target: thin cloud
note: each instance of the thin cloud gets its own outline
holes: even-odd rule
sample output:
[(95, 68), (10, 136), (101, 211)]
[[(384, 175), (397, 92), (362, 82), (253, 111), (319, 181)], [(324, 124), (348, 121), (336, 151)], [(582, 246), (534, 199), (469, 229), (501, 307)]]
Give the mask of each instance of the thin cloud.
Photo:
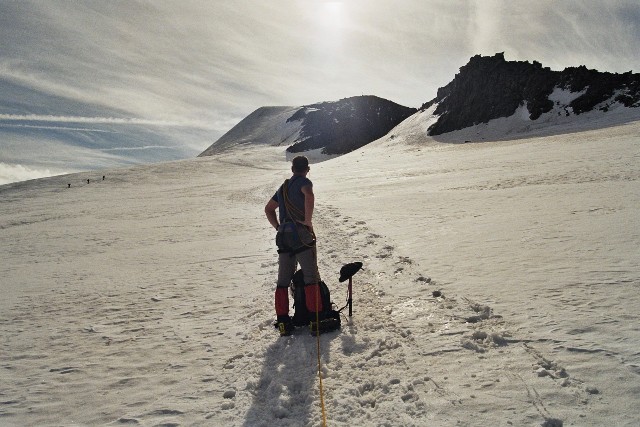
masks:
[[(215, 129), (211, 124), (194, 121), (177, 121), (173, 122), (169, 121), (141, 119), (137, 118), (90, 117), (66, 116), (39, 115), (33, 114), (24, 115), (6, 114), (0, 114), (0, 120), (7, 121), (42, 122), (61, 123), (80, 123), (103, 124), (116, 124), (133, 125), (156, 126), (181, 127), (186, 127), (204, 129)], [(68, 128), (72, 130), (82, 130), (80, 129)]]
[(125, 151), (146, 150), (174, 150), (180, 147), (175, 146), (171, 147), (170, 146), (152, 145), (147, 146), (131, 147), (120, 147), (102, 148), (99, 150), (107, 152), (110, 151)]
[(447, 84), (472, 55), (504, 52), (508, 60), (536, 60), (554, 69), (583, 65), (603, 71), (620, 72), (640, 69), (640, 6), (636, 0), (499, 1), (495, 0), (353, 0), (337, 2), (270, 0), (255, 2), (227, 2), (199, 0), (153, 2), (49, 1), (0, 2), (0, 120), (8, 133), (8, 125), (55, 126), (96, 128), (90, 136), (96, 136), (100, 129), (126, 133), (131, 131), (162, 140), (138, 141), (136, 146), (184, 144), (186, 154), (205, 148), (249, 114), (261, 106), (296, 106), (364, 94), (375, 95), (414, 108), (435, 97), (438, 88)]
[(640, 42), (640, 5), (635, 1), (566, 0), (562, 2), (543, 0), (538, 2), (483, 0), (477, 0), (473, 3), (474, 17), (469, 26), (469, 36), (477, 53), (486, 54), (504, 51), (508, 59), (537, 61), (554, 69), (583, 65), (603, 71), (624, 72), (640, 67), (640, 58), (637, 54), (637, 47)]
[(0, 127), (6, 128), (27, 129), (52, 130), (76, 131), (85, 132), (94, 132), (113, 133), (116, 131), (107, 130), (103, 129), (87, 128), (83, 128), (64, 126), (54, 126), (38, 125), (18, 124), (14, 124), (0, 123)]
[[(114, 8), (111, 2), (4, 3), (1, 7), (14, 10), (10, 15), (28, 29), (35, 24), (27, 17), (36, 16), (38, 29), (22, 40), (12, 35), (2, 51), (0, 76), (60, 96), (127, 112), (131, 116), (152, 121), (213, 123), (223, 116), (239, 119), (263, 105), (298, 105), (360, 94), (376, 94), (413, 107), (434, 97), (438, 87), (446, 84), (473, 53), (491, 54), (504, 51), (508, 58), (534, 60), (556, 67), (584, 64), (611, 71), (626, 71), (640, 64), (635, 49), (638, 44), (637, 17), (628, 11), (638, 9), (637, 3), (621, 1), (569, 0), (561, 3), (547, 0), (535, 3), (516, 0), (509, 2), (490, 0), (464, 1), (420, 0), (390, 3), (382, 0), (352, 1), (334, 3), (289, 1), (242, 3), (198, 1), (146, 3), (129, 2)], [(17, 26), (7, 19), (3, 37)]]

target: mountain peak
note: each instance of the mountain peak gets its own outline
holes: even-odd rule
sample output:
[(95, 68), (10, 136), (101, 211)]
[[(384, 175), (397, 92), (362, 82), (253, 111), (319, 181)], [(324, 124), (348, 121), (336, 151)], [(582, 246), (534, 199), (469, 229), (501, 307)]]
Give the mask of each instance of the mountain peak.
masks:
[(417, 109), (402, 106), (382, 98), (362, 95), (343, 99), (336, 101), (324, 102), (298, 107), (263, 107), (258, 109), (244, 119), (199, 155), (206, 156), (219, 153), (235, 146), (251, 144), (264, 144), (274, 146), (287, 146), (286, 153), (296, 153), (317, 150), (323, 155), (336, 155), (348, 153), (369, 143), (387, 134), (392, 128), (417, 111)]
[(374, 96), (357, 96), (333, 102), (325, 102), (304, 106), (293, 115), (288, 121), (302, 120), (301, 135), (300, 140), (286, 150), (290, 153), (296, 153), (321, 148), (324, 154), (344, 154), (359, 148), (385, 135), (398, 124), (418, 110), (402, 106), (387, 100)]
[(548, 97), (557, 89), (564, 89), (573, 92), (582, 92), (565, 107), (568, 114), (580, 114), (598, 108), (606, 112), (610, 103), (618, 102), (628, 107), (640, 107), (640, 74), (630, 72), (619, 74), (591, 70), (584, 66), (566, 68), (562, 71), (553, 71), (536, 61), (507, 61), (502, 53), (498, 53), (493, 56), (474, 55), (449, 84), (439, 89), (436, 98), (423, 105), (422, 110), (437, 104), (434, 114), (440, 117), (429, 129), (429, 135), (437, 135), (483, 123), (499, 118), (512, 116), (520, 106), (525, 105), (531, 120), (536, 120), (543, 114), (554, 109), (554, 101)]
[[(501, 118), (515, 118), (522, 130), (515, 133), (525, 134), (535, 128), (538, 132), (559, 123), (580, 122), (580, 127), (591, 119), (575, 119), (576, 115), (597, 110), (605, 112), (623, 107), (640, 107), (640, 74), (629, 72), (618, 74), (588, 69), (585, 65), (567, 68), (562, 71), (554, 71), (537, 61), (506, 61), (503, 51), (492, 56), (474, 55), (459, 71), (451, 82), (438, 90), (434, 99), (422, 105), (421, 112), (429, 111), (428, 123), (421, 117), (411, 120), (408, 127), (420, 121), (416, 135), (424, 140), (426, 127), (428, 136), (436, 136), (463, 129), (469, 130), (477, 125)], [(382, 137), (419, 110), (402, 106), (376, 96), (365, 95), (295, 107), (263, 107), (256, 110), (210, 146), (200, 156), (212, 155), (236, 146), (260, 144), (274, 146), (286, 146), (287, 155), (304, 152), (317, 160), (348, 153)], [(638, 115), (628, 110), (622, 114), (610, 113), (613, 121), (635, 119)], [(595, 121), (588, 126), (602, 126), (602, 122)], [(493, 137), (501, 138), (496, 132)]]

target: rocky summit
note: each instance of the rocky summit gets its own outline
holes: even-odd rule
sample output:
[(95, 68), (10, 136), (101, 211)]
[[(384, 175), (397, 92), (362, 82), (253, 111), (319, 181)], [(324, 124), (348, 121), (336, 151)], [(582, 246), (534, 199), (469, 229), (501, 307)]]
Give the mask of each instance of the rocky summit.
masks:
[[(554, 71), (536, 61), (506, 61), (503, 52), (490, 56), (475, 55), (462, 67), (449, 84), (438, 89), (436, 97), (425, 103), (418, 109), (406, 107), (375, 96), (359, 96), (295, 107), (261, 107), (248, 116), (203, 152), (199, 156), (213, 155), (240, 146), (257, 144), (286, 147), (287, 155), (302, 152), (323, 158), (348, 153), (382, 137), (415, 113), (429, 110), (428, 121), (422, 127), (430, 137), (468, 128), (500, 118), (512, 117), (519, 108), (527, 123), (522, 127), (527, 131), (548, 127), (554, 122), (551, 117), (565, 121), (581, 121), (575, 116), (592, 111), (607, 113), (613, 118), (625, 116), (629, 109), (640, 107), (640, 74), (629, 72), (620, 74), (591, 70), (584, 66), (570, 67), (560, 71)], [(621, 106), (628, 108), (624, 115), (620, 110)], [(427, 136), (420, 130), (421, 137)]]
[(383, 136), (409, 116), (417, 112), (417, 108), (409, 108), (375, 96), (356, 96), (335, 101), (318, 103), (299, 107), (261, 107), (248, 116), (199, 155), (206, 156), (217, 154), (237, 146), (259, 144), (286, 147), (287, 154), (316, 150), (322, 155), (336, 155), (345, 154), (363, 146)]
[(402, 106), (387, 100), (373, 96), (360, 96), (348, 98), (335, 102), (326, 102), (305, 106), (299, 110), (286, 121), (301, 121), (302, 125), (300, 137), (300, 141), (287, 148), (288, 152), (293, 153), (322, 148), (324, 154), (344, 154), (361, 147), (385, 135), (398, 124), (418, 110)]
[(511, 116), (521, 105), (526, 105), (531, 120), (536, 120), (543, 114), (552, 110), (555, 104), (548, 97), (557, 88), (580, 94), (565, 107), (565, 114), (579, 114), (597, 109), (607, 111), (610, 105), (617, 102), (627, 107), (640, 107), (640, 74), (629, 72), (618, 74), (588, 69), (584, 66), (566, 68), (562, 71), (553, 71), (536, 61), (506, 61), (502, 52), (492, 56), (475, 56), (464, 66), (450, 83), (437, 91), (437, 97), (421, 106), (421, 111), (437, 104), (433, 114), (439, 118), (428, 130), (429, 135), (438, 135), (489, 121), (493, 119)]

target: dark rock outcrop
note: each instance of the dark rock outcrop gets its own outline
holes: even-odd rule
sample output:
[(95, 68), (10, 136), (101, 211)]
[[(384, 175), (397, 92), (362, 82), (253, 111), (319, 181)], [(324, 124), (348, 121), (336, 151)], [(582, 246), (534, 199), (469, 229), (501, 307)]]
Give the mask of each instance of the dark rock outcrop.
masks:
[(288, 153), (296, 153), (321, 148), (324, 154), (345, 154), (361, 147), (383, 136), (405, 119), (415, 113), (417, 109), (402, 106), (387, 100), (374, 96), (357, 96), (334, 102), (326, 102), (305, 106), (296, 112), (287, 122), (301, 120), (303, 121), (300, 141), (287, 148)]
[[(569, 104), (573, 113), (578, 114), (592, 110), (598, 105), (610, 100), (619, 102), (628, 107), (640, 107), (640, 74), (628, 72), (623, 74), (616, 74), (588, 69), (584, 66), (566, 68), (562, 71), (553, 71), (536, 61), (506, 61), (502, 52), (491, 57), (473, 56), (448, 85), (439, 89), (436, 98), (421, 106), (422, 111), (437, 102), (434, 114), (439, 116), (437, 122), (429, 128), (429, 135), (437, 135), (482, 123), (498, 118), (511, 116), (519, 106), (526, 105), (532, 120), (537, 120), (542, 114), (551, 110), (554, 105), (549, 96), (555, 88), (567, 89), (573, 92), (585, 91)], [(606, 104), (600, 107), (604, 112), (608, 108)]]
[[(433, 113), (438, 119), (429, 127), (428, 134), (434, 136), (466, 128), (495, 119), (512, 116), (520, 107), (525, 106), (532, 122), (554, 109), (558, 115), (572, 116), (597, 109), (606, 112), (616, 103), (629, 107), (640, 107), (640, 74), (629, 72), (618, 74), (587, 69), (585, 66), (569, 67), (562, 71), (553, 71), (536, 61), (506, 61), (503, 52), (492, 56), (474, 56), (460, 70), (449, 84), (439, 89), (434, 99), (422, 105), (421, 111), (436, 105)], [(418, 110), (400, 105), (375, 96), (357, 96), (332, 102), (325, 102), (299, 107), (263, 107), (253, 112), (210, 146), (200, 156), (217, 154), (235, 147), (260, 144), (285, 147), (289, 154), (317, 150), (316, 154), (337, 155), (346, 154), (386, 135), (395, 127)], [(562, 89), (572, 94), (553, 93), (557, 89)]]
[(275, 146), (287, 146), (287, 153), (295, 153), (316, 150), (323, 154), (332, 155), (345, 154), (363, 146), (385, 135), (398, 124), (418, 110), (406, 107), (375, 96), (358, 96), (331, 102), (325, 102), (299, 107), (261, 107), (240, 122), (199, 155), (200, 157), (218, 154), (235, 147), (261, 144)]

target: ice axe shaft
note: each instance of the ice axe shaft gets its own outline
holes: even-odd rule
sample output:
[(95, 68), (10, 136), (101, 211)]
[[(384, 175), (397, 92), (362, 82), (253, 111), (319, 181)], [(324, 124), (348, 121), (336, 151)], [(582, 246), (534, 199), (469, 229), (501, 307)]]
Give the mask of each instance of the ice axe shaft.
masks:
[(362, 262), (354, 262), (343, 266), (340, 271), (340, 277), (339, 281), (342, 282), (348, 278), (348, 297), (347, 304), (349, 308), (349, 316), (352, 317), (352, 276), (358, 272), (362, 267)]
[(348, 289), (348, 301), (349, 313), (349, 317), (353, 316), (352, 315), (352, 277), (349, 278)]

